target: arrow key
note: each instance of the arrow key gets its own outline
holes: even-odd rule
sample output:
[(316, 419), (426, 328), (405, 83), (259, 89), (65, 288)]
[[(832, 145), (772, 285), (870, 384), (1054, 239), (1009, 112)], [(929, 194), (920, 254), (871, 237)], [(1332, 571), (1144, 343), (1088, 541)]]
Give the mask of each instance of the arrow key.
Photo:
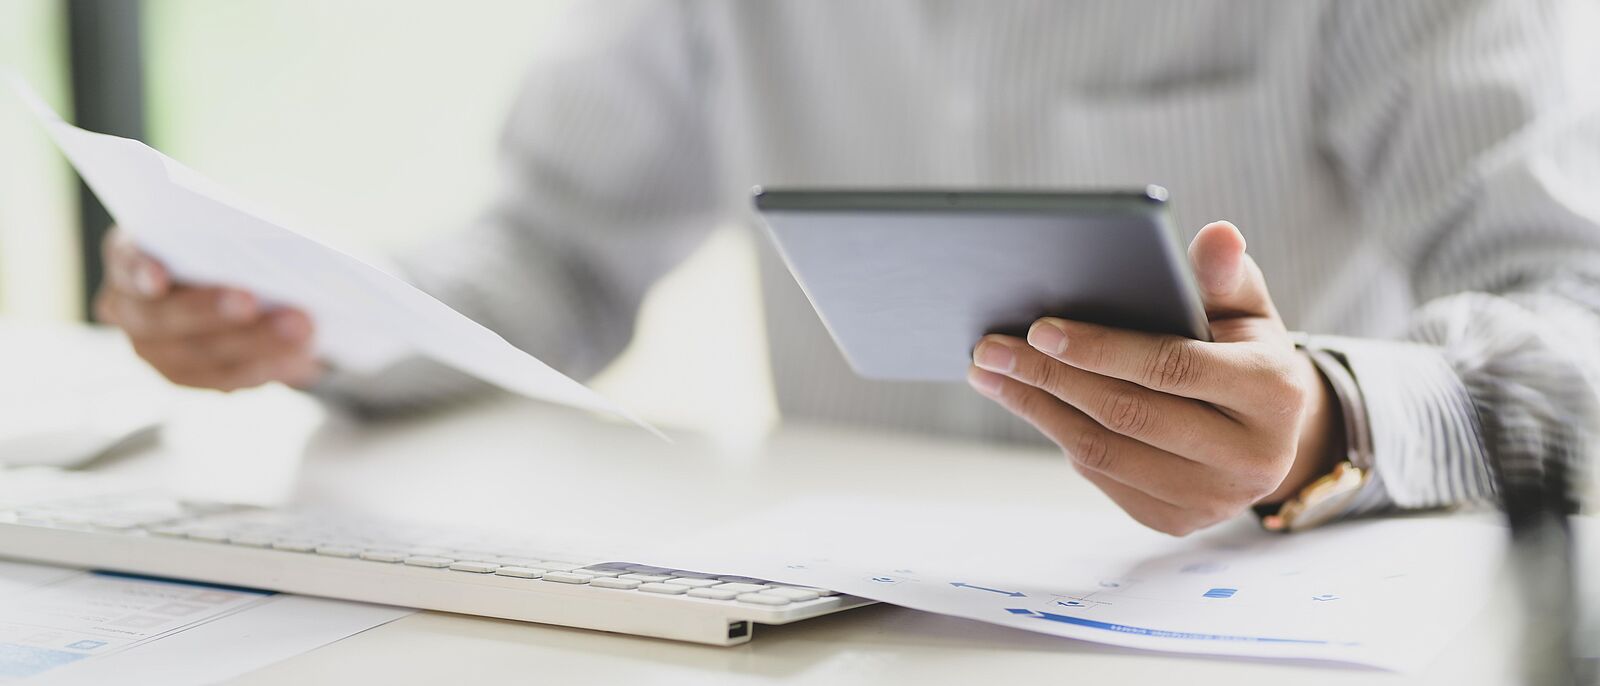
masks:
[(778, 595), (774, 595), (767, 592), (760, 592), (758, 593), (744, 593), (737, 596), (736, 600), (747, 603), (771, 606), (780, 606), (790, 604), (792, 601), (788, 598)]
[(812, 591), (798, 588), (778, 587), (759, 592), (764, 595), (783, 597), (795, 602), (802, 602), (811, 600), (821, 597), (819, 593)]
[(736, 582), (719, 584), (713, 587), (721, 590), (742, 593), (752, 593), (766, 590), (770, 587), (764, 584), (759, 584)]

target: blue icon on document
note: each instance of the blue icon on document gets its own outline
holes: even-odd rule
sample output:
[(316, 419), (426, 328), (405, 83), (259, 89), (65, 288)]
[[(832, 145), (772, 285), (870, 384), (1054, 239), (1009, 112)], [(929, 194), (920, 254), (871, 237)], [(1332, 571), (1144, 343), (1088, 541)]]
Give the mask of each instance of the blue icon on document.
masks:
[(1057, 604), (1066, 607), (1083, 607), (1087, 604), (1080, 600), (1066, 600), (1064, 601), (1057, 601)]
[(892, 577), (882, 576), (872, 577), (871, 580), (875, 582), (882, 583), (893, 583), (897, 580)]
[(1325, 602), (1338, 600), (1342, 597), (1335, 594), (1322, 594), (1311, 597), (1314, 601)]
[(77, 641), (66, 646), (67, 648), (81, 650), (92, 650), (106, 645), (105, 641), (89, 640), (86, 639)]
[(1207, 598), (1222, 599), (1232, 598), (1237, 593), (1237, 589), (1233, 588), (1211, 588), (1204, 593), (1203, 597)]

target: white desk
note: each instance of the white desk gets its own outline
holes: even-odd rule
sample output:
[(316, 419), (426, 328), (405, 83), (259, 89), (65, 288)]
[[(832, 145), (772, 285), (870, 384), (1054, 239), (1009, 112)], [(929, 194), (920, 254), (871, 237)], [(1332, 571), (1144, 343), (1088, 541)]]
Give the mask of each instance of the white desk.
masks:
[[(1051, 451), (1012, 449), (821, 427), (787, 426), (763, 446), (719, 447), (689, 435), (669, 446), (632, 427), (611, 425), (528, 401), (505, 399), (421, 419), (364, 427), (334, 418), (312, 436), (303, 457), (268, 465), (244, 463), (223, 446), (202, 458), (160, 449), (104, 466), (115, 471), (203, 474), (201, 488), (237, 492), (265, 483), (286, 484), (293, 500), (357, 508), (388, 516), (461, 522), (492, 518), (538, 526), (536, 515), (599, 501), (617, 505), (582, 520), (595, 529), (626, 525), (647, 512), (653, 526), (694, 526), (789, 497), (826, 492), (867, 497), (912, 489), (927, 497), (979, 503), (1005, 503), (1019, 487), (1053, 492), (1062, 510), (1102, 510), (1114, 507)], [(759, 627), (751, 644), (719, 648), (426, 611), (245, 676), (242, 684), (390, 683), (647, 683), (942, 684), (1058, 682), (1284, 684), (1411, 683), (1395, 675), (1359, 668), (1174, 656), (1101, 646), (877, 605), (783, 627)], [(1508, 628), (1517, 596), (1505, 592), (1492, 600), (1476, 630), (1461, 632), (1420, 681), (1440, 684), (1513, 683), (1519, 680)], [(276, 414), (273, 402), (244, 397), (254, 431), (264, 436), (304, 421), (303, 407)]]
[[(1051, 451), (1006, 449), (815, 427), (789, 427), (763, 447), (720, 449), (689, 436), (668, 447), (636, 429), (605, 424), (529, 402), (506, 400), (415, 421), (361, 429), (336, 423), (314, 437), (294, 483), (296, 500), (360, 508), (391, 516), (463, 521), (484, 517), (537, 520), (532, 516), (597, 501), (624, 504), (614, 515), (589, 520), (596, 529), (628, 522), (626, 511), (649, 512), (653, 526), (690, 526), (790, 496), (822, 492), (856, 494), (863, 498), (913, 488), (931, 498), (1002, 503), (1022, 485), (1056, 491), (1063, 509), (1098, 509), (1112, 506)], [(871, 607), (784, 627), (759, 627), (752, 644), (717, 648), (571, 629), (423, 612), (247, 676), (240, 683), (409, 683), (518, 682), (538, 676), (556, 683), (680, 683), (917, 684), (1028, 683), (1050, 674), (1127, 683), (1323, 684), (1399, 682), (1395, 675), (1363, 669), (1171, 656), (1099, 646), (889, 607)], [(1463, 633), (1425, 678), (1430, 683), (1509, 683), (1515, 680), (1503, 632)]]

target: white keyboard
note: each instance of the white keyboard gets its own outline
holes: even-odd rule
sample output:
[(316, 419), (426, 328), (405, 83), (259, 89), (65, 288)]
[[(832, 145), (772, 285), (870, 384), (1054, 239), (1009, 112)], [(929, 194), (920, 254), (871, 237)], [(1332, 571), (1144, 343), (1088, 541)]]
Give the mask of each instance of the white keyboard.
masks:
[(718, 645), (734, 645), (750, 641), (755, 624), (785, 624), (871, 603), (829, 591), (706, 572), (660, 568), (537, 549), (531, 543), (454, 530), (221, 504), (180, 501), (153, 489), (131, 489), (124, 483), (90, 474), (38, 468), (0, 471), (0, 557), (567, 626)]

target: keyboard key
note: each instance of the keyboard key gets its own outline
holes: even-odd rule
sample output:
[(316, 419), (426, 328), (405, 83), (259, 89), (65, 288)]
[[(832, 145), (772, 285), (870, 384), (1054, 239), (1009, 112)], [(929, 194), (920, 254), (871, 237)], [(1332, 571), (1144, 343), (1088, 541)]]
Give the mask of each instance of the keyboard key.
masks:
[(736, 596), (736, 600), (740, 602), (769, 606), (782, 606), (792, 603), (790, 599), (780, 596), (759, 592), (761, 593), (744, 593)]
[(403, 561), (405, 565), (433, 568), (444, 568), (456, 562), (448, 558), (429, 556), (412, 555), (405, 558)]
[(736, 576), (720, 575), (715, 577), (722, 581), (732, 583), (740, 583), (761, 585), (764, 587), (767, 581), (764, 580), (741, 576)]
[(314, 552), (319, 555), (342, 558), (354, 558), (360, 555), (362, 551), (357, 548), (346, 546), (317, 546)]
[(671, 595), (683, 595), (689, 588), (682, 586), (663, 583), (644, 583), (639, 586), (637, 590), (644, 592)]
[[(249, 534), (242, 534), (235, 536), (231, 536), (226, 539), (231, 544), (249, 547), (264, 548), (270, 548), (275, 541), (275, 537), (267, 535)], [(196, 538), (192, 532), (189, 538)]]
[(360, 553), (359, 557), (364, 560), (391, 563), (402, 562), (406, 556), (405, 554), (397, 551), (379, 550), (368, 550)]
[(675, 570), (647, 565), (630, 564), (623, 567), (631, 572), (652, 575), (669, 575)]
[(292, 552), (313, 552), (317, 547), (314, 542), (305, 540), (280, 540), (274, 542), (271, 547), (274, 549)]
[(17, 511), (17, 517), (32, 522), (42, 522), (46, 523), (63, 522), (87, 523), (91, 518), (88, 513), (77, 513), (47, 509), (24, 508)]
[(542, 577), (543, 580), (572, 584), (586, 584), (596, 577), (585, 574), (572, 572), (554, 571), (546, 571)]
[(498, 556), (489, 553), (470, 551), (451, 551), (440, 556), (447, 557), (460, 561), (497, 564)]
[(670, 575), (677, 578), (691, 579), (718, 580), (718, 575), (697, 572), (678, 570), (670, 570)]
[(664, 582), (669, 580), (673, 577), (662, 575), (657, 575), (638, 573), (622, 574), (619, 578), (633, 580), (648, 583), (655, 583)]
[(564, 572), (571, 572), (581, 569), (583, 565), (559, 561), (543, 560), (532, 566), (549, 571)]
[(185, 528), (177, 526), (164, 526), (150, 529), (150, 533), (158, 536), (182, 538), (188, 534)]
[[(193, 540), (212, 542), (225, 542), (230, 540), (227, 532), (221, 529), (203, 528), (190, 528), (187, 533), (187, 537)], [(266, 543), (270, 544), (270, 540)]]
[(541, 570), (516, 566), (500, 566), (494, 572), (496, 575), (509, 577), (529, 579), (536, 579), (541, 577), (545, 573)]
[(819, 596), (826, 597), (838, 595), (838, 591), (813, 587), (801, 586), (779, 585), (775, 585), (774, 588), (794, 588), (802, 590), (814, 592)]
[(700, 588), (716, 586), (722, 583), (715, 579), (684, 578), (675, 577), (662, 582), (672, 585), (676, 585), (691, 588)]
[(478, 562), (466, 561), (459, 561), (448, 566), (450, 570), (456, 571), (478, 573), (482, 574), (493, 573), (498, 569), (499, 565)]
[(815, 599), (821, 596), (817, 592), (804, 589), (789, 587), (778, 587), (760, 592), (764, 594), (784, 597), (795, 602), (801, 602)]
[(723, 583), (712, 587), (723, 590), (732, 591), (738, 593), (752, 593), (767, 590), (769, 586), (762, 584), (736, 582), (734, 583)]
[(602, 588), (626, 590), (631, 590), (639, 588), (643, 583), (633, 580), (610, 577), (596, 577), (590, 581), (589, 585)]
[(96, 517), (91, 522), (94, 526), (108, 529), (123, 530), (131, 529), (139, 526), (138, 520), (130, 517), (110, 516), (104, 517)]
[(618, 577), (622, 575), (623, 571), (604, 569), (583, 568), (574, 570), (575, 572), (589, 574), (596, 577)]
[(692, 588), (687, 593), (688, 596), (699, 598), (718, 600), (731, 600), (740, 594), (736, 592), (715, 588)]

